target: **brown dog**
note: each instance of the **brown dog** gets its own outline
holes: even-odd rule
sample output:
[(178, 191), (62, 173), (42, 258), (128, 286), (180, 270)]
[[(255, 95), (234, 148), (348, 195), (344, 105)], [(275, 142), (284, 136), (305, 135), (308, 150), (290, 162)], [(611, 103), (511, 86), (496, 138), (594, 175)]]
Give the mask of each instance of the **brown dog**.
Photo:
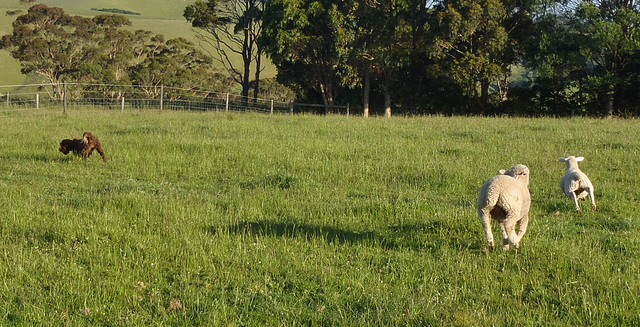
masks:
[(91, 154), (94, 149), (101, 155), (104, 162), (108, 161), (107, 160), (104, 151), (98, 138), (90, 132), (83, 132), (83, 139), (85, 146), (83, 153), (83, 160), (87, 161), (86, 160)]
[(61, 142), (59, 147), (59, 151), (66, 155), (70, 152), (72, 152), (76, 155), (80, 156), (84, 152), (86, 145), (84, 139), (79, 139), (76, 138), (72, 139), (65, 139)]
[(89, 157), (95, 148), (101, 156), (104, 162), (108, 161), (107, 160), (104, 151), (98, 138), (90, 132), (85, 132), (82, 139), (64, 139), (60, 144), (59, 151), (66, 155), (71, 152), (78, 156), (82, 155), (84, 161)]

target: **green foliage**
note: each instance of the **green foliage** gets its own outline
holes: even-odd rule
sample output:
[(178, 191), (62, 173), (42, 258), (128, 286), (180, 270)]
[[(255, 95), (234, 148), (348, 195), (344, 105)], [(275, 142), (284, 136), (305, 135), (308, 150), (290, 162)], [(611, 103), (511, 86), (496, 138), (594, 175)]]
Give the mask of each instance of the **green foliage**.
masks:
[[(118, 111), (70, 110), (67, 115), (47, 110), (1, 117), (5, 126), (0, 133), (0, 227), (1, 325), (432, 325), (481, 326), (506, 325), (634, 325), (640, 323), (640, 282), (637, 278), (640, 231), (637, 207), (639, 175), (635, 173), (640, 140), (636, 120), (485, 118), (475, 117), (394, 119), (206, 113), (141, 111), (123, 114)], [(520, 251), (487, 252), (475, 209), (476, 193), (487, 178), (517, 162), (531, 167), (532, 221)], [(595, 184), (599, 210), (577, 215), (557, 184), (565, 169), (557, 159), (570, 154), (586, 156), (581, 166)], [(94, 155), (87, 162), (57, 152), (60, 139), (79, 136), (87, 129), (99, 137), (110, 160), (105, 164)]]
[(639, 63), (636, 58), (639, 48), (637, 27), (640, 20), (638, 9), (631, 4), (604, 1), (600, 3), (582, 2), (577, 5), (574, 12), (554, 15), (546, 14), (539, 19), (538, 25), (541, 37), (530, 39), (535, 43), (529, 48), (528, 55), (535, 56), (529, 66), (537, 70), (540, 77), (533, 82), (533, 91), (538, 93), (541, 108), (559, 115), (568, 108), (584, 114), (611, 116), (637, 114), (638, 98), (635, 91), (639, 85), (637, 78)]
[(9, 50), (13, 56), (24, 64), (23, 73), (28, 74), (33, 72), (43, 76), (54, 86), (54, 90), (61, 98), (64, 93), (63, 82), (77, 82), (128, 85), (132, 83), (144, 86), (147, 93), (152, 94), (158, 90), (161, 85), (190, 90), (219, 84), (214, 80), (220, 76), (214, 73), (211, 59), (184, 38), (171, 39), (165, 42), (163, 36), (140, 30), (133, 32), (123, 28), (131, 25), (131, 21), (120, 15), (98, 15), (92, 19), (68, 15), (60, 8), (52, 8), (45, 5), (37, 5), (30, 8), (27, 14), (17, 17), (14, 26), (13, 33), (3, 36), (0, 47)]
[[(518, 44), (515, 35), (519, 27), (530, 19), (523, 9), (525, 2), (515, 7), (510, 1), (494, 0), (463, 0), (446, 2), (442, 9), (437, 12), (437, 27), (434, 54), (442, 59), (441, 62), (451, 74), (452, 79), (461, 86), (467, 96), (473, 100), (481, 113), (485, 112), (490, 103), (489, 94), (491, 85), (510, 75), (509, 67), (517, 62), (514, 53)], [(508, 84), (503, 86), (508, 88)]]
[[(262, 62), (263, 48), (257, 43), (262, 31), (262, 17), (265, 4), (265, 0), (243, 0), (239, 1), (221, 0), (210, 0), (206, 2), (197, 0), (193, 5), (187, 6), (184, 11), (184, 17), (197, 31), (198, 38), (212, 46), (217, 54), (214, 58), (223, 65), (233, 80), (241, 86), (241, 97), (246, 105), (250, 88), (254, 87), (254, 97), (258, 97), (260, 76), (263, 66)], [(239, 65), (232, 60), (232, 55), (239, 55), (243, 59)]]
[(346, 4), (335, 0), (313, 1), (304, 3), (294, 0), (277, 0), (266, 3), (264, 18), (264, 30), (260, 42), (278, 70), (278, 77), (281, 82), (292, 87), (301, 86), (314, 90), (321, 96), (324, 104), (335, 105), (341, 87), (340, 70), (345, 67), (347, 57), (337, 49), (349, 49), (348, 44), (340, 44), (341, 29), (346, 27), (342, 23), (346, 21), (344, 14)]

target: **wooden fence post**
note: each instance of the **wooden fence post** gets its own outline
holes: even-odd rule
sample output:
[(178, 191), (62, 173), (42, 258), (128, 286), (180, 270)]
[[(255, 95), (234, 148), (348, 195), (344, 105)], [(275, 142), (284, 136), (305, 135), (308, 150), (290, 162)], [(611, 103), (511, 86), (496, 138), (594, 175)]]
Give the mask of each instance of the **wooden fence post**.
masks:
[(36, 109), (39, 109), (39, 95), (40, 94), (36, 93)]
[(274, 100), (271, 100), (270, 114), (273, 114), (274, 112)]
[(63, 83), (63, 114), (66, 114), (67, 104), (67, 87), (66, 83)]
[(125, 100), (125, 99), (123, 96), (121, 99), (121, 112), (124, 112)]
[(228, 112), (229, 110), (229, 93), (226, 94), (226, 98), (225, 111)]
[(163, 101), (164, 91), (164, 87), (165, 86), (161, 85), (160, 102), (160, 111), (164, 110), (163, 109)]

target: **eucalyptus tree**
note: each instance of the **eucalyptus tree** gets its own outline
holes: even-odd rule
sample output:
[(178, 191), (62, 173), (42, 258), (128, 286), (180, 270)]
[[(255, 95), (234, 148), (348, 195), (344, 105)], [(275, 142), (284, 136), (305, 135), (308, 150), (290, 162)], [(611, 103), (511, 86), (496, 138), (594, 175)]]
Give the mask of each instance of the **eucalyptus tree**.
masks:
[(466, 95), (472, 99), (480, 113), (484, 113), (489, 105), (490, 87), (494, 85), (498, 86), (500, 91), (499, 101), (506, 100), (510, 74), (510, 66), (517, 62), (517, 48), (519, 44), (518, 31), (531, 22), (531, 11), (535, 8), (537, 0), (518, 1), (514, 0), (444, 0), (437, 8), (437, 19), (434, 25), (438, 27), (434, 53), (444, 68), (449, 71), (451, 78), (462, 87)]
[(195, 44), (181, 37), (167, 40), (161, 35), (154, 35), (144, 49), (139, 63), (129, 67), (129, 72), (133, 84), (138, 86), (150, 97), (158, 97), (164, 86), (170, 86), (175, 90), (171, 93), (167, 93), (167, 98), (176, 99), (184, 95), (202, 89), (204, 85), (209, 87), (219, 84), (214, 79), (219, 79), (212, 65), (212, 59), (196, 48)]
[[(637, 95), (638, 82), (640, 76), (638, 56), (640, 55), (640, 5), (632, 0), (603, 0), (599, 1), (582, 1), (577, 8), (573, 27), (586, 37), (580, 45), (580, 50), (588, 59), (584, 67), (588, 72), (584, 85), (592, 90), (596, 99), (605, 99), (601, 102), (604, 106), (606, 116), (610, 117), (616, 114), (615, 104), (623, 101), (622, 97), (623, 93), (636, 94), (635, 99), (636, 112), (639, 99)], [(630, 88), (633, 92), (624, 92)]]
[(335, 105), (339, 94), (344, 85), (344, 76), (348, 74), (349, 67), (347, 63), (351, 46), (349, 40), (351, 31), (348, 27), (351, 22), (347, 19), (347, 15), (349, 3), (338, 0), (301, 1), (293, 0), (272, 0), (267, 2), (264, 17), (264, 29), (261, 41), (267, 53), (277, 68), (279, 80), (290, 86), (312, 89), (320, 95), (324, 104), (328, 106)]
[(22, 62), (22, 74), (34, 73), (46, 78), (53, 86), (54, 94), (62, 98), (64, 94), (63, 81), (85, 63), (92, 62), (95, 57), (97, 44), (93, 42), (96, 31), (96, 23), (91, 19), (65, 14), (61, 8), (49, 7), (43, 4), (39, 4), (30, 8), (26, 14), (17, 17), (13, 24), (13, 33), (3, 36), (0, 42), (0, 48), (9, 51), (13, 57)]
[(529, 37), (523, 40), (523, 52), (521, 57), (523, 66), (530, 71), (528, 82), (521, 85), (523, 95), (518, 101), (525, 102), (530, 101), (533, 105), (531, 109), (531, 113), (546, 115), (564, 116), (573, 113), (579, 108), (582, 101), (582, 80), (586, 72), (583, 68), (589, 59), (580, 51), (581, 44), (587, 41), (584, 35), (572, 27), (573, 13), (573, 8), (568, 8), (564, 0), (550, 1), (541, 6), (535, 17), (534, 23), (528, 30)]
[(371, 74), (375, 74), (383, 81), (384, 107), (385, 116), (390, 117), (392, 113), (392, 86), (397, 72), (403, 65), (409, 57), (402, 43), (403, 31), (402, 2), (395, 0), (382, 0), (376, 1), (361, 0), (352, 2), (351, 10), (356, 21), (354, 37), (355, 41), (354, 64), (361, 67), (361, 73), (359, 78), (362, 82), (363, 88), (363, 102), (364, 116), (369, 117), (369, 111)]
[[(254, 88), (254, 97), (258, 96), (260, 76), (261, 71), (263, 70), (262, 59), (263, 50), (258, 40), (262, 32), (262, 17), (266, 0), (212, 0), (204, 1), (198, 0), (193, 4), (186, 7), (184, 11), (184, 17), (192, 24), (199, 40), (213, 47), (216, 53), (212, 57), (223, 65), (229, 74), (241, 87), (242, 101), (246, 104), (250, 89)], [(242, 61), (238, 64), (236, 59), (239, 55)]]
[(76, 87), (79, 91), (97, 93), (97, 96), (118, 98), (125, 96), (126, 87), (115, 87), (115, 85), (131, 85), (128, 69), (135, 62), (137, 50), (148, 40), (150, 33), (145, 33), (141, 31), (131, 32), (125, 28), (131, 25), (131, 21), (126, 16), (106, 14), (97, 16), (92, 19), (96, 26), (96, 32), (92, 41), (95, 45), (91, 47), (92, 55), (92, 60), (81, 63), (77, 70), (69, 74), (69, 79), (75, 82), (84, 84)]

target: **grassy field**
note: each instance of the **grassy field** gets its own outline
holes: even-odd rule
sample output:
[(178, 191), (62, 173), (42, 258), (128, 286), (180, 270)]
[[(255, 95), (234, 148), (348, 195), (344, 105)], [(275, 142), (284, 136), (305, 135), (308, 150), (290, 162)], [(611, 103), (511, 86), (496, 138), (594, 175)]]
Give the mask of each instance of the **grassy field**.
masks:
[[(539, 326), (640, 325), (640, 232), (638, 219), (640, 130), (637, 120), (481, 118), (475, 117), (374, 118), (175, 112), (126, 112), (91, 110), (37, 111), (0, 116), (0, 203), (0, 325), (244, 325), (248, 326), (369, 325)], [(488, 251), (475, 210), (477, 191), (486, 179), (519, 162), (531, 168), (532, 219), (519, 251)], [(595, 184), (598, 212), (582, 202), (584, 214), (577, 215), (558, 187), (565, 166), (557, 160), (569, 154), (585, 156), (581, 166)], [(86, 129), (100, 138), (110, 161), (104, 164), (96, 153), (86, 161), (57, 152), (60, 139), (81, 136)]]

